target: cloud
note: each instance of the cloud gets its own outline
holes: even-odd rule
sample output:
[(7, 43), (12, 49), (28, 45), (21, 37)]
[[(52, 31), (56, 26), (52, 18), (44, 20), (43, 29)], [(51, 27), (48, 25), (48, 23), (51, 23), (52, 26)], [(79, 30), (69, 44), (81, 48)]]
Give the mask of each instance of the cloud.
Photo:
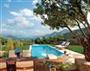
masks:
[(33, 16), (33, 11), (29, 9), (26, 8), (26, 9), (21, 10), (20, 13), (24, 16)]
[(33, 8), (36, 8), (36, 4), (41, 2), (41, 0), (33, 0), (33, 3), (32, 1)]
[(24, 36), (22, 37), (26, 36), (25, 33), (25, 31), (21, 30), (14, 29), (12, 30), (9, 28), (3, 28), (1, 34), (11, 36), (15, 36), (19, 37), (17, 36), (21, 37)]
[(14, 23), (15, 24), (16, 23), (20, 25), (21, 23), (21, 26), (28, 27), (28, 26), (31, 27), (35, 25), (31, 22), (32, 19), (30, 18), (35, 18), (35, 15), (33, 15), (33, 11), (29, 9), (25, 8), (25, 9), (20, 10), (16, 12), (15, 11), (11, 11), (10, 14), (15, 17), (12, 19), (8, 19), (8, 23), (11, 24), (9, 23)]
[[(48, 34), (54, 31), (49, 30), (49, 28), (50, 27), (46, 26), (41, 25), (41, 21), (42, 23), (43, 21), (40, 16), (41, 15), (37, 15), (37, 17), (33, 12), (32, 8), (31, 8), (29, 8), (34, 6), (33, 5), (32, 6), (30, 5), (30, 7), (28, 7), (27, 7), (26, 3), (28, 2), (25, 2), (25, 6), (24, 8), (24, 4), (22, 7), (15, 6), (14, 6), (10, 3), (15, 3), (15, 5), (18, 5), (16, 1), (18, 0), (8, 0), (9, 2), (4, 3), (4, 4), (8, 3), (7, 4), (6, 6), (9, 7), (7, 5), (9, 5), (10, 8), (8, 10), (8, 12), (5, 12), (5, 17), (2, 19), (6, 21), (3, 21), (2, 28), (2, 33), (11, 35), (16, 36), (22, 37), (20, 36), (27, 37), (32, 37), (39, 36), (37, 37), (42, 36)], [(31, 1), (31, 0), (20, 0), (23, 2), (22, 5), (24, 2), (22, 1), (29, 1), (31, 2), (30, 3), (33, 1), (33, 3), (34, 5), (41, 0), (33, 0)], [(10, 7), (11, 4), (12, 7)], [(5, 7), (3, 8), (7, 9)], [(13, 8), (15, 7), (15, 9)]]
[(32, 18), (31, 16), (31, 20), (34, 20), (39, 22), (43, 22), (43, 19), (41, 19), (40, 15), (35, 16), (34, 14)]
[(30, 22), (27, 20), (27, 18), (20, 16), (22, 17), (16, 17), (14, 21), (17, 23), (18, 23), (24, 26), (28, 26)]
[(43, 36), (44, 35), (48, 33), (45, 33), (43, 30), (42, 32), (39, 28), (39, 30), (34, 30), (35, 34), (35, 35), (39, 36)]
[[(19, 36), (19, 37), (24, 37), (25, 38), (25, 37), (32, 38), (32, 37), (40, 37), (40, 36), (43, 36), (49, 33), (49, 31), (47, 33), (46, 30), (44, 30), (41, 28), (41, 29), (37, 29), (36, 27), (35, 29), (25, 29), (25, 28), (21, 29), (20, 28), (18, 29), (18, 28), (14, 28), (14, 26), (11, 28), (7, 26), (4, 27), (3, 25), (2, 32), (1, 33), (5, 34), (5, 35), (10, 35), (10, 36)], [(42, 30), (41, 30), (42, 29)]]
[(34, 12), (30, 9), (25, 8), (25, 9), (20, 10), (17, 14), (17, 12), (12, 12), (10, 13), (14, 16), (18, 16), (29, 17), (30, 19), (31, 20), (40, 21), (38, 22), (43, 21), (40, 16), (41, 15), (37, 15), (37, 16), (32, 13)]
[(10, 12), (11, 15), (15, 16), (19, 16), (21, 15), (16, 12), (12, 12), (14, 11)]
[(17, 11), (18, 12), (12, 11), (11, 10), (10, 14), (15, 17), (11, 19), (8, 19), (8, 23), (11, 24), (15, 24), (15, 23), (20, 25), (21, 23), (21, 26), (28, 27), (32, 27), (36, 24), (34, 24), (35, 22), (40, 23), (44, 21), (41, 19), (40, 15), (36, 16), (37, 15), (34, 15), (32, 10), (27, 8), (24, 8), (24, 9)]
[(32, 23), (26, 18), (22, 16), (18, 16), (13, 19), (8, 19), (8, 24), (13, 26), (17, 25), (19, 27), (31, 27), (35, 25)]
[(33, 11), (30, 9), (26, 8), (21, 10), (20, 10), (17, 12), (11, 11), (10, 14), (14, 16), (27, 16), (28, 17), (33, 16)]
[(2, 27), (3, 29), (3, 33), (9, 34), (15, 36), (15, 35), (21, 37), (19, 36), (28, 37), (35, 37), (44, 36), (45, 35), (54, 32), (51, 30), (49, 30), (49, 26), (46, 25), (46, 26), (41, 25), (42, 20), (43, 21), (40, 17), (40, 15), (37, 15), (37, 16), (32, 13), (34, 12), (30, 9), (26, 8), (22, 9), (21, 9), (17, 11), (10, 11), (10, 16), (13, 18), (8, 18), (6, 22), (7, 23), (4, 23)]
[(32, 4), (34, 5), (39, 2), (37, 1), (39, 0), (33, 0)]

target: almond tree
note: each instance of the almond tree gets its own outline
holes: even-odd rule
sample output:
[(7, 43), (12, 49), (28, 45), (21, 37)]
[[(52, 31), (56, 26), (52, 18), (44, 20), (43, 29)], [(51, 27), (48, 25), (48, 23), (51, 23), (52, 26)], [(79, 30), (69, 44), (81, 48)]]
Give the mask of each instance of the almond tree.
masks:
[[(63, 28), (65, 27), (69, 29), (68, 30), (73, 34), (73, 36), (77, 37), (80, 44), (81, 45), (83, 46), (84, 50), (85, 57), (87, 61), (90, 61), (90, 24), (87, 20), (87, 15), (90, 10), (90, 0), (41, 0), (41, 2), (36, 4), (36, 9), (35, 7), (34, 12), (36, 15), (40, 15), (43, 20), (42, 24), (47, 25), (48, 25), (53, 29), (59, 29), (60, 27)], [(71, 30), (71, 27), (75, 27), (73, 26), (78, 26), (78, 27), (80, 31), (81, 32), (77, 33), (79, 32), (75, 33)], [(83, 29), (82, 27), (81, 25), (83, 25)], [(84, 29), (86, 30), (83, 30)]]

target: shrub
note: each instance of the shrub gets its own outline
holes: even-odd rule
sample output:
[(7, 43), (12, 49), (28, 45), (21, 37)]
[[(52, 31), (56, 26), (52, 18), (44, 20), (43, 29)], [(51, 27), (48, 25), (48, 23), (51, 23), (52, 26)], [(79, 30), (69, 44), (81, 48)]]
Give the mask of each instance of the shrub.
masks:
[(66, 64), (62, 64), (60, 65), (60, 69), (63, 71), (69, 71), (69, 70), (71, 67), (71, 65), (67, 63)]
[(2, 57), (4, 58), (8, 58), (8, 52), (5, 52)]

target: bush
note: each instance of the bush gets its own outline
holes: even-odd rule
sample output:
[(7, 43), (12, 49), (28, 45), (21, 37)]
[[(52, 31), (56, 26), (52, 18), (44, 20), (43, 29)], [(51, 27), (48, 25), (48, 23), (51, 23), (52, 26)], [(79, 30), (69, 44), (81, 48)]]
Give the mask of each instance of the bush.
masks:
[(71, 65), (67, 63), (66, 64), (62, 64), (60, 65), (60, 69), (63, 71), (69, 71), (69, 70), (71, 67)]
[(8, 58), (8, 52), (5, 52), (2, 57), (4, 58)]

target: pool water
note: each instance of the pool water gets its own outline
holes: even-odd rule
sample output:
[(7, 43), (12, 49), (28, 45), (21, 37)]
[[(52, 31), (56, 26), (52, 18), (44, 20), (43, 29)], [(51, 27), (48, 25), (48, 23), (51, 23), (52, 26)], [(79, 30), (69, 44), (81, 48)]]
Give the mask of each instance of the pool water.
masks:
[(35, 58), (41, 59), (42, 58), (46, 58), (48, 54), (52, 54), (58, 57), (59, 56), (63, 55), (64, 53), (63, 52), (59, 50), (54, 47), (47, 45), (32, 45), (32, 57)]

